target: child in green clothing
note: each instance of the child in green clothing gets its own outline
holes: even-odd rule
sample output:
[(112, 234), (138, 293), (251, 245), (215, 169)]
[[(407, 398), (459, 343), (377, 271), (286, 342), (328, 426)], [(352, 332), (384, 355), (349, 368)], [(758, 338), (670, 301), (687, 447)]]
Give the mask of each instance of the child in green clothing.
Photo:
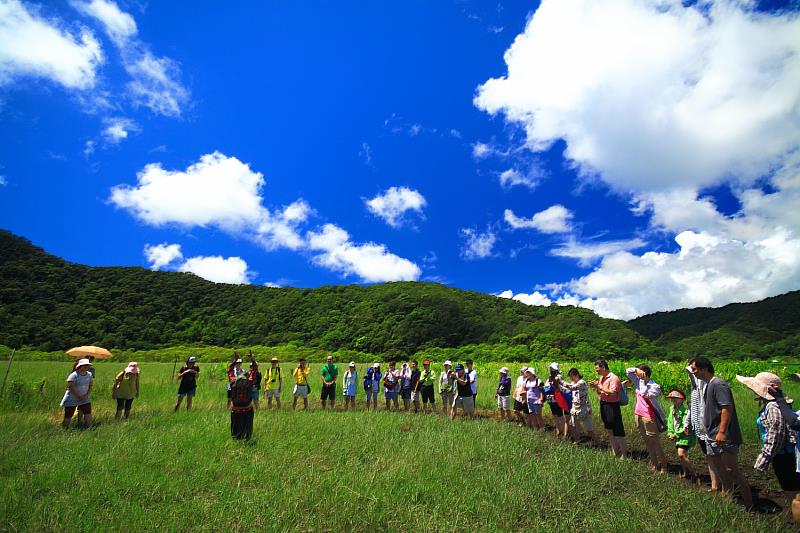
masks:
[(667, 435), (668, 439), (674, 442), (683, 471), (680, 477), (696, 480), (699, 484), (699, 478), (695, 473), (687, 457), (688, 451), (695, 443), (696, 439), (690, 421), (690, 412), (684, 404), (686, 397), (684, 393), (678, 389), (673, 389), (666, 395), (672, 402), (669, 413), (667, 423)]

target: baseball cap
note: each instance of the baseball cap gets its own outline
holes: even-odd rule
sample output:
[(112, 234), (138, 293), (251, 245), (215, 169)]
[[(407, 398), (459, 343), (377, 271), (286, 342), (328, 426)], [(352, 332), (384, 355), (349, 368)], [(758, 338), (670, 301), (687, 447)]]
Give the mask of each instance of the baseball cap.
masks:
[(457, 371), (460, 370), (464, 370), (464, 366), (460, 364), (458, 364), (455, 366), (455, 370)]
[(429, 365), (430, 363), (430, 361), (426, 359), (424, 360), (423, 360), (422, 364), (425, 365)]
[(448, 366), (452, 366), (452, 362), (449, 360), (447, 360), (442, 364)]
[(355, 362), (351, 361), (348, 366), (350, 367), (354, 367), (356, 366)]
[(502, 367), (499, 371), (500, 373), (507, 374), (509, 371), (510, 370), (506, 367)]
[(553, 362), (549, 365), (549, 369), (557, 371), (560, 371), (560, 367), (558, 363), (557, 362)]
[(373, 368), (380, 368), (380, 363), (377, 362), (373, 364)]
[(191, 356), (188, 358), (188, 362), (196, 362), (196, 358), (195, 356)]
[(235, 361), (235, 363), (241, 363), (243, 362), (241, 358), (237, 358)]

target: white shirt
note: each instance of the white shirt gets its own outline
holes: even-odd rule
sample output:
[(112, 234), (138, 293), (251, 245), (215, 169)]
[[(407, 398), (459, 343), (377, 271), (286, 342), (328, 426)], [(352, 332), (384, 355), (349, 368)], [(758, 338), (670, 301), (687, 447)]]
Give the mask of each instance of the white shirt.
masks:
[(477, 375), (478, 377), (476, 370), (473, 369), (473, 370), (469, 372), (470, 382), (471, 389), (474, 396), (477, 394)]

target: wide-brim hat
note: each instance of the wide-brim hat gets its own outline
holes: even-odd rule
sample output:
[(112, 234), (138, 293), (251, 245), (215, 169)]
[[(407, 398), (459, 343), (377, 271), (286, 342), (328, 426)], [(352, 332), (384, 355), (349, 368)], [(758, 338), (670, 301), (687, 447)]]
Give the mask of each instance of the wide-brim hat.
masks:
[(509, 370), (507, 367), (502, 367), (499, 371), (499, 372), (504, 374), (508, 374)]
[(125, 372), (128, 373), (139, 374), (140, 370), (137, 362), (130, 362), (128, 366), (126, 367)]
[(749, 377), (736, 375), (736, 379), (754, 392), (760, 397), (770, 401), (775, 399), (773, 395), (769, 392), (769, 386), (774, 386), (780, 389), (781, 383), (780, 378), (775, 374), (768, 372), (761, 372), (753, 377)]
[(279, 359), (276, 357), (272, 357), (271, 360), (271, 362), (279, 362)]
[(79, 360), (75, 368), (77, 369), (84, 366), (88, 366), (91, 367), (92, 365), (88, 358), (84, 358)]

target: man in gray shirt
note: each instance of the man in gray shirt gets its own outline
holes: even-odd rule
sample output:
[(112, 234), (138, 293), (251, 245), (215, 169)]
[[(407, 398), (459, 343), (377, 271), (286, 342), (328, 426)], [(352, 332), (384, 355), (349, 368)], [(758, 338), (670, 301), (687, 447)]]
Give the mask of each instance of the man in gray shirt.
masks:
[(747, 509), (754, 507), (749, 486), (738, 468), (738, 453), (742, 440), (734, 402), (729, 385), (723, 380), (715, 376), (712, 363), (706, 357), (698, 357), (691, 364), (691, 370), (695, 377), (706, 382), (704, 397), (703, 419), (706, 435), (707, 458), (710, 464), (718, 473), (721, 491), (732, 492), (734, 485), (739, 485), (742, 502)]

